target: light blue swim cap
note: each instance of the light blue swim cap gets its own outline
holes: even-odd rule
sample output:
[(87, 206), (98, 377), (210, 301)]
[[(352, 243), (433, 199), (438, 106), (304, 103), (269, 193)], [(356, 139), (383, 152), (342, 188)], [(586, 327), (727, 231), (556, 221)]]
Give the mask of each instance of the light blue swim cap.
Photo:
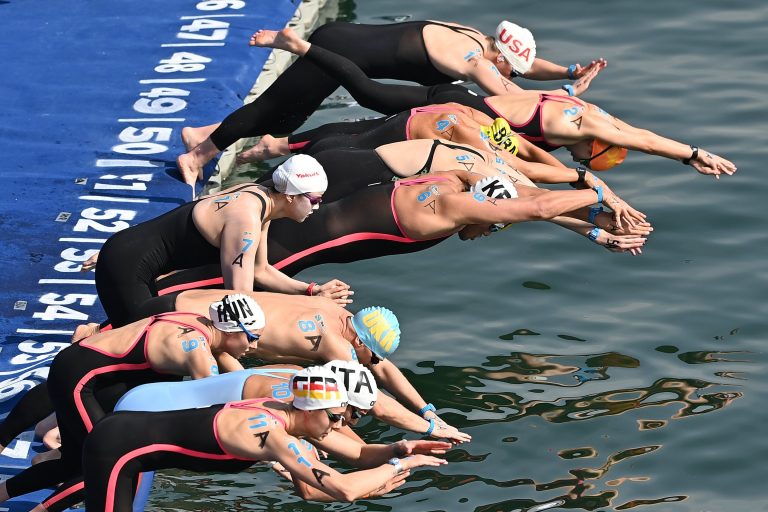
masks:
[(397, 349), (400, 341), (400, 332), (399, 321), (393, 312), (383, 307), (369, 307), (360, 311), (352, 317), (352, 325), (361, 341), (369, 349), (380, 359), (385, 359)]

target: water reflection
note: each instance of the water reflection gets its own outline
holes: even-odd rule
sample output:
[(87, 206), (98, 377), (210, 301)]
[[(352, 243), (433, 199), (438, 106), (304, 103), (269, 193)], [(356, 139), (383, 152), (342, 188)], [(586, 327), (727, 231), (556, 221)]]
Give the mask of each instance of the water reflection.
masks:
[[(671, 420), (689, 417), (724, 408), (743, 394), (733, 386), (694, 378), (662, 377), (646, 386), (618, 387), (628, 380), (616, 377), (616, 372), (640, 369), (639, 359), (618, 352), (578, 355), (515, 353), (490, 356), (479, 366), (453, 367), (426, 361), (417, 366), (430, 371), (404, 371), (409, 380), (441, 409), (446, 420), (462, 429), (507, 423), (529, 417), (538, 417), (552, 423), (577, 422), (650, 408), (663, 411), (666, 418), (636, 419), (638, 432), (664, 428)], [(214, 510), (224, 506), (239, 509), (316, 511), (321, 510), (392, 510), (392, 500), (408, 496), (412, 499), (422, 493), (425, 499), (436, 492), (465, 488), (462, 495), (473, 496), (472, 506), (459, 507), (479, 511), (509, 511), (536, 512), (552, 509), (598, 510), (603, 509), (624, 510), (644, 506), (670, 504), (688, 498), (680, 494), (637, 498), (636, 492), (626, 492), (634, 499), (619, 501), (620, 486), (649, 482), (651, 475), (610, 475), (614, 466), (629, 459), (643, 456), (659, 450), (659, 444), (620, 449), (593, 465), (568, 469), (567, 474), (541, 483), (521, 475), (505, 480), (485, 477), (478, 474), (446, 474), (429, 469), (415, 471), (406, 485), (385, 498), (373, 501), (330, 505), (304, 502), (292, 494), (291, 488), (261, 468), (252, 469), (251, 474), (207, 477), (201, 475), (165, 477), (174, 484), (153, 495), (153, 502), (163, 503), (163, 510)], [(679, 352), (675, 347), (666, 346), (658, 352), (673, 354), (680, 361), (692, 365), (739, 362), (731, 352)], [(391, 443), (406, 437), (404, 433), (367, 419), (360, 427), (360, 434), (371, 442)], [(467, 467), (466, 463), (489, 464), (491, 453), (475, 453), (471, 445), (452, 450), (446, 458), (458, 467)], [(556, 453), (564, 461), (598, 461), (601, 457), (594, 446), (577, 446)], [(489, 503), (477, 502), (478, 493), (467, 488), (478, 486), (499, 489), (514, 489), (515, 498)], [(502, 432), (489, 432), (504, 442), (516, 442), (505, 425)], [(717, 375), (733, 381), (739, 373), (723, 369)], [(589, 390), (599, 390), (585, 395), (576, 391), (589, 382)], [(536, 335), (526, 330), (512, 335)], [(605, 389), (615, 382), (616, 389)]]
[[(419, 365), (434, 370), (431, 374), (406, 373), (417, 388), (423, 390), (426, 396), (434, 397), (436, 407), (472, 413), (469, 418), (453, 413), (446, 413), (452, 423), (461, 427), (512, 421), (528, 416), (537, 416), (554, 423), (585, 420), (596, 417), (616, 415), (629, 411), (656, 406), (679, 405), (678, 410), (669, 418), (676, 419), (721, 409), (742, 396), (741, 392), (730, 389), (723, 391), (724, 385), (699, 379), (661, 378), (646, 387), (609, 390), (583, 396), (559, 397), (553, 400), (534, 400), (522, 395), (526, 391), (502, 385), (535, 383), (548, 386), (575, 388), (589, 381), (609, 379), (611, 368), (637, 368), (641, 363), (635, 358), (615, 352), (594, 355), (572, 356), (520, 353), (512, 353), (507, 356), (490, 356), (482, 366), (453, 367), (438, 366), (428, 361)], [(732, 362), (721, 352), (688, 352), (686, 361)], [(440, 383), (451, 383), (450, 393), (439, 392), (433, 388)], [(657, 428), (663, 425), (657, 421), (641, 425), (642, 429)]]

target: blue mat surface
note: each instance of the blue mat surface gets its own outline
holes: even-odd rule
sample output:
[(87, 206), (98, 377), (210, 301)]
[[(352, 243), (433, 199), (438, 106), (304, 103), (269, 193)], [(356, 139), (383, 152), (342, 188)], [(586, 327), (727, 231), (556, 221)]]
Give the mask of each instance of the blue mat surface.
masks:
[[(180, 181), (174, 159), (183, 149), (179, 135), (182, 126), (212, 124), (240, 105), (260, 71), (269, 51), (247, 46), (248, 37), (258, 28), (283, 28), (295, 11), (299, 0), (200, 1), (161, 0), (100, 2), (79, 0), (58, 4), (36, 0), (0, 1), (0, 61), (3, 65), (0, 81), (0, 137), (2, 196), (0, 203), (1, 256), (6, 268), (0, 277), (3, 310), (0, 321), (0, 417), (4, 417), (23, 392), (47, 377), (48, 367), (55, 354), (68, 343), (75, 325), (104, 318), (94, 288), (93, 273), (79, 273), (79, 265), (114, 232), (154, 217), (190, 199), (191, 189)], [(39, 447), (29, 431), (10, 445), (0, 457), (0, 474), (4, 478), (27, 466)], [(12, 511), (26, 509), (48, 493), (34, 493), (1, 506)]]

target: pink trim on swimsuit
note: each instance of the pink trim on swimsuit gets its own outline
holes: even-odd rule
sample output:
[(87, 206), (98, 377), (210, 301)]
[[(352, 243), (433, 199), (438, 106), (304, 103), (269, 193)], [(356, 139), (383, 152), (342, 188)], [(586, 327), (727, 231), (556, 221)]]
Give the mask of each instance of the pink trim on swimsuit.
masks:
[(222, 452), (230, 455), (234, 458), (241, 460), (250, 460), (236, 457), (228, 452), (227, 451), (222, 444), (218, 433), (217, 422), (219, 416), (225, 409), (248, 409), (262, 411), (273, 418), (286, 429), (287, 427), (285, 420), (275, 415), (270, 411), (264, 408), (256, 406), (251, 406), (252, 404), (263, 403), (268, 401), (285, 403), (281, 400), (270, 398), (257, 398), (233, 402), (229, 402), (219, 411), (215, 414), (213, 422), (213, 432), (217, 443)]
[(142, 370), (151, 368), (149, 362), (137, 364), (119, 364), (101, 367), (89, 372), (78, 381), (73, 392), (73, 398), (76, 408), (87, 431), (89, 432), (93, 429), (93, 425), (83, 403), (81, 392), (87, 382), (91, 379), (99, 375), (115, 371)]
[(488, 107), (500, 117), (506, 120), (510, 126), (517, 131), (517, 128), (526, 127), (538, 113), (539, 115), (539, 123), (538, 132), (541, 136), (534, 136), (525, 134), (518, 132), (519, 135), (530, 141), (541, 142), (553, 148), (561, 147), (563, 145), (550, 143), (546, 138), (544, 134), (543, 121), (543, 115), (541, 111), (543, 104), (547, 101), (553, 101), (561, 103), (565, 103), (576, 104), (581, 106), (585, 106), (582, 102), (570, 97), (541, 93), (539, 98), (529, 118), (523, 123), (516, 124), (511, 121), (505, 116), (493, 107), (488, 101), (490, 97), (485, 97), (483, 100)]
[(291, 152), (295, 152), (293, 151), (301, 149), (310, 143), (311, 141), (307, 140), (309, 141), (303, 141), (294, 143), (290, 143), (289, 142), (288, 147)]
[(74, 484), (65, 490), (62, 491), (55, 494), (48, 499), (42, 502), (41, 505), (46, 509), (50, 509), (52, 505), (57, 503), (67, 497), (75, 493), (84, 489), (84, 483), (85, 482), (81, 481)]
[(115, 490), (117, 478), (123, 467), (133, 459), (152, 452), (158, 452), (163, 451), (181, 454), (203, 459), (218, 460), (252, 460), (248, 459), (237, 458), (227, 454), (214, 454), (191, 450), (176, 445), (166, 444), (152, 444), (129, 452), (119, 458), (115, 465), (110, 472), (106, 496), (106, 502), (104, 508), (105, 512), (114, 512)]
[(425, 112), (431, 113), (438, 112), (451, 112), (456, 110), (456, 108), (451, 106), (441, 105), (427, 105), (429, 106), (417, 107), (411, 109), (411, 113), (407, 120), (406, 125), (406, 140), (412, 140), (411, 137), (410, 128), (411, 122), (415, 114)]
[(362, 232), (343, 236), (314, 246), (294, 254), (274, 264), (273, 267), (279, 270), (311, 254), (350, 243), (368, 240), (385, 240), (403, 243), (410, 243), (422, 241), (402, 236), (403, 237), (388, 234), (369, 232)]
[[(446, 178), (438, 177), (419, 177), (421, 178), (404, 179), (396, 181), (390, 199), (392, 215), (397, 226), (403, 236), (406, 237), (406, 236), (399, 220), (394, 203), (396, 190), (401, 186), (406, 186), (437, 182), (444, 182), (451, 181)], [(415, 240), (407, 237), (409, 241), (421, 241), (419, 240)], [(430, 240), (444, 237), (435, 237), (427, 240)]]
[(135, 364), (121, 363), (100, 367), (85, 374), (77, 383), (73, 391), (73, 401), (87, 431), (91, 431), (93, 427), (92, 423), (84, 405), (81, 394), (82, 390), (89, 381), (97, 376), (114, 371), (133, 371), (149, 369), (153, 369), (148, 356), (149, 337), (154, 326), (162, 322), (166, 322), (190, 328), (203, 334), (210, 347), (210, 340), (207, 333), (190, 324), (166, 317), (170, 315), (191, 315), (200, 316), (196, 313), (180, 312), (173, 312), (154, 315), (151, 322), (141, 331), (128, 350), (122, 354), (116, 355), (91, 346), (80, 345), (82, 348), (89, 349), (109, 357), (120, 358), (131, 352), (142, 338), (146, 336), (143, 350), (145, 362)]

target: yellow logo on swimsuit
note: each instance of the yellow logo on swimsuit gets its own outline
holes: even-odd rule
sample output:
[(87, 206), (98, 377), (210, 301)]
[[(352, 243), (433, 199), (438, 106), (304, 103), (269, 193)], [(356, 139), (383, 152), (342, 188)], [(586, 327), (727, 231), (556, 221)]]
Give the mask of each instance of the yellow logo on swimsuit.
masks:
[(369, 332), (379, 345), (384, 352), (389, 352), (398, 334), (390, 325), (379, 310), (375, 310), (363, 317), (363, 323), (369, 328)]
[(518, 151), (519, 142), (516, 133), (512, 130), (507, 121), (503, 118), (496, 118), (490, 126), (481, 126), (480, 129), (492, 142), (496, 146), (509, 152), (516, 155)]

